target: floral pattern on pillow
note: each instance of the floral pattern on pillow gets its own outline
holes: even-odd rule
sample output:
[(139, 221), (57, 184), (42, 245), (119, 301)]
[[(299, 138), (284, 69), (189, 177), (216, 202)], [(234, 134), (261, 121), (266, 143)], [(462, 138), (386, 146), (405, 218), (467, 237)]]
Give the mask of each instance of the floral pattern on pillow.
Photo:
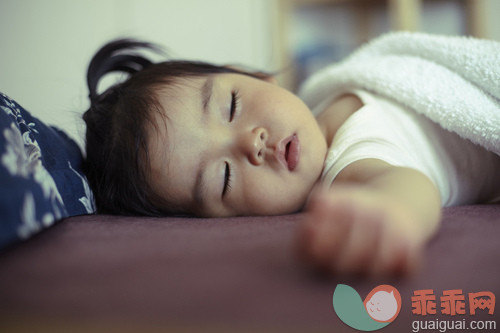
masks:
[(80, 169), (82, 158), (81, 152), (76, 143), (61, 131), (53, 127), (48, 126), (30, 114), (14, 101), (5, 95), (0, 93), (0, 179), (1, 183), (0, 194), (0, 248), (5, 246), (30, 237), (65, 217), (83, 214), (92, 214), (95, 210), (94, 198), (85, 177)]

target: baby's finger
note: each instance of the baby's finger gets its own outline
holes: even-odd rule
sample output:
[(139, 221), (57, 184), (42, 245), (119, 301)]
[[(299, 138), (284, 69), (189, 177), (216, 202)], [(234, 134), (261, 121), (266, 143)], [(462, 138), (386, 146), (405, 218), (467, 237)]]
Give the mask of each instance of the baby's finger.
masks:
[(340, 208), (335, 205), (323, 205), (318, 203), (311, 207), (301, 231), (305, 248), (303, 249), (308, 257), (307, 259), (324, 269), (331, 269), (331, 264), (338, 256), (347, 239), (350, 232), (349, 214), (345, 210)]
[(409, 237), (403, 237), (392, 230), (384, 230), (383, 236), (381, 238), (380, 246), (378, 250), (377, 259), (372, 263), (371, 272), (375, 276), (399, 274), (407, 274), (414, 270), (418, 261), (420, 250), (415, 242)]
[(350, 233), (346, 245), (340, 254), (338, 260), (333, 264), (336, 271), (349, 274), (356, 273), (364, 273), (369, 271), (373, 260), (378, 251), (382, 226), (377, 218), (362, 216), (357, 216)]

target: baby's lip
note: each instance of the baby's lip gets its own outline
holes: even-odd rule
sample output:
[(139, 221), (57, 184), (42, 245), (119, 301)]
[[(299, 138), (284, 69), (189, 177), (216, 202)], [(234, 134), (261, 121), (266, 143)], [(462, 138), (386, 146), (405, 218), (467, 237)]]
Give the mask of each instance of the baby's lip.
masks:
[(300, 159), (300, 153), (301, 149), (300, 142), (297, 135), (294, 134), (290, 136), (281, 140), (278, 146), (277, 153), (277, 157), (280, 162), (284, 167), (290, 171), (294, 170), (298, 164)]

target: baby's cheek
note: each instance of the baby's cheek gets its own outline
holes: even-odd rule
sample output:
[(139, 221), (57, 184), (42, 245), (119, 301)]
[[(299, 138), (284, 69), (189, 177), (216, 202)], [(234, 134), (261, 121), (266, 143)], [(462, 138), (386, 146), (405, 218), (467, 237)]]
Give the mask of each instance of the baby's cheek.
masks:
[(240, 204), (248, 211), (249, 215), (253, 214), (264, 215), (272, 215), (292, 213), (302, 209), (308, 194), (304, 195), (297, 189), (294, 189), (293, 185), (289, 186), (285, 181), (277, 181), (275, 177), (269, 176), (257, 178), (247, 181), (242, 189), (243, 194), (240, 200)]

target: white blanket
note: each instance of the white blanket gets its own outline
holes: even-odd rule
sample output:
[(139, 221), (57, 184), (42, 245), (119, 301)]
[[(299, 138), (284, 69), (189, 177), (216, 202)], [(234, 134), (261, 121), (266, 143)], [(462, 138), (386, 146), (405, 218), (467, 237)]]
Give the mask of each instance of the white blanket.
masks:
[(332, 65), (312, 76), (301, 88), (299, 95), (311, 109), (327, 98), (338, 95), (353, 89), (364, 89), (392, 99), (426, 116), (446, 129), (455, 133), (500, 155), (500, 42), (476, 39), (468, 37), (442, 36), (419, 33), (398, 32), (384, 35), (363, 46), (343, 61)]

